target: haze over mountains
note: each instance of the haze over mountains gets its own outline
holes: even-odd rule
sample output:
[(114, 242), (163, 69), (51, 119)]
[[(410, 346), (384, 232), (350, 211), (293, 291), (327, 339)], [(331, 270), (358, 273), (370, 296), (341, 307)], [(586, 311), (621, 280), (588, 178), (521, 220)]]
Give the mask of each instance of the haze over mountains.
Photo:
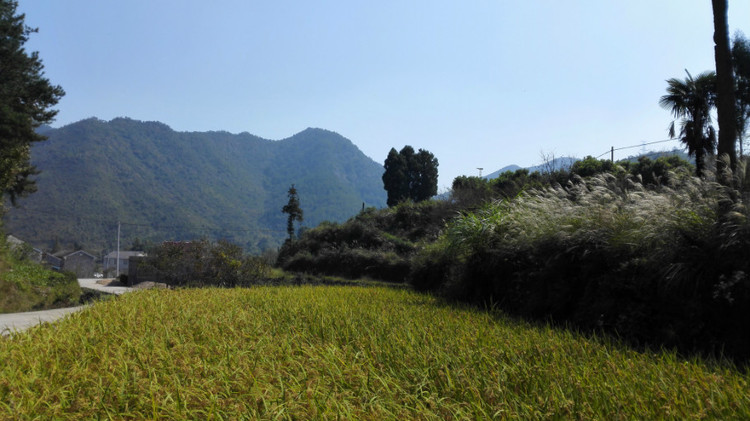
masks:
[(122, 243), (125, 248), (137, 238), (142, 241), (187, 240), (204, 237), (211, 239), (229, 239), (254, 252), (279, 245), (286, 236), (286, 219), (280, 210), (287, 201), (287, 191), (292, 183), (297, 187), (304, 215), (304, 226), (312, 227), (325, 220), (343, 221), (357, 213), (363, 206), (385, 207), (386, 195), (381, 179), (383, 167), (365, 155), (349, 140), (336, 133), (320, 129), (307, 129), (287, 139), (272, 141), (246, 133), (232, 134), (225, 132), (177, 132), (159, 122), (143, 122), (121, 117), (107, 122), (92, 118), (56, 129), (44, 128), (49, 140), (32, 145), (32, 163), (42, 172), (37, 178), (38, 191), (19, 202), (21, 208), (9, 209), (5, 219), (5, 230), (39, 247), (51, 247), (56, 242), (64, 247), (77, 246), (93, 251), (112, 249), (116, 245), (117, 223), (121, 222)]

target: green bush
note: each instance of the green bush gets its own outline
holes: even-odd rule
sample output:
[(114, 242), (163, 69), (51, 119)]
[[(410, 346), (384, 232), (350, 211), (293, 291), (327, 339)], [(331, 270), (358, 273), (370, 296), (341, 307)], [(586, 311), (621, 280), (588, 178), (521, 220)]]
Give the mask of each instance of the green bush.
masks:
[(75, 274), (68, 272), (54, 272), (28, 260), (17, 261), (7, 257), (0, 257), (0, 313), (7, 313), (49, 309), (76, 306), (80, 302), (81, 290)]
[(157, 275), (161, 281), (172, 286), (217, 286), (226, 287), (245, 286), (257, 283), (267, 276), (269, 268), (261, 257), (245, 255), (241, 247), (226, 241), (212, 243), (207, 240), (186, 242), (165, 242), (149, 251), (148, 255), (140, 264), (139, 270), (144, 270)]
[(298, 240), (285, 243), (280, 250), (277, 265), (285, 270), (326, 275), (342, 276), (353, 279), (361, 277), (368, 277), (391, 282), (403, 282), (410, 269), (409, 260), (422, 244), (435, 240), (445, 225), (446, 220), (456, 215), (455, 205), (447, 201), (426, 201), (418, 203), (406, 202), (390, 208), (381, 210), (367, 210), (342, 224), (324, 223), (317, 227), (306, 231)]
[(393, 252), (385, 252), (373, 250), (344, 248), (336, 250), (328, 249), (314, 255), (307, 251), (300, 252), (291, 257), (284, 265), (285, 270), (323, 275), (341, 276), (351, 279), (366, 277), (394, 282), (403, 282), (408, 274), (410, 269), (409, 261)]
[(636, 163), (627, 161), (619, 163), (623, 168), (631, 174), (639, 178), (644, 185), (669, 185), (672, 181), (670, 178), (672, 173), (678, 169), (683, 168), (691, 173), (695, 170), (692, 165), (678, 156), (660, 157), (653, 161), (647, 157), (641, 156)]

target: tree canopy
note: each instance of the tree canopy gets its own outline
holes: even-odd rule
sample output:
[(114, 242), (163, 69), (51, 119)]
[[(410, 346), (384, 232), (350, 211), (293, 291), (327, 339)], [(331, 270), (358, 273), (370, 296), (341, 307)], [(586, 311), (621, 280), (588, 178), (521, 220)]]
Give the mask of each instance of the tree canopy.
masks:
[(391, 149), (384, 163), (385, 171), (382, 178), (388, 197), (387, 202), (388, 206), (393, 206), (406, 200), (410, 199), (416, 202), (427, 200), (437, 194), (438, 166), (438, 161), (430, 151), (420, 149), (415, 153), (414, 148), (406, 144), (399, 153), (395, 148)]
[(38, 31), (25, 25), (24, 21), (25, 15), (16, 15), (17, 1), (0, 0), (0, 194), (7, 195), (14, 204), (17, 198), (25, 196), (35, 190), (34, 181), (29, 178), (37, 172), (30, 162), (30, 143), (46, 139), (35, 131), (42, 124), (50, 123), (58, 112), (51, 109), (64, 94), (63, 88), (51, 84), (44, 76), (43, 65), (36, 51), (30, 54), (25, 51), (24, 46), (30, 34)]
[[(670, 110), (675, 118), (681, 118), (681, 127), (679, 135), (680, 139), (687, 147), (689, 154), (695, 156), (696, 162), (696, 172), (698, 176), (702, 176), (705, 165), (704, 158), (706, 154), (710, 155), (714, 153), (716, 142), (715, 130), (711, 123), (710, 109), (716, 104), (716, 74), (711, 71), (703, 72), (694, 78), (686, 69), (687, 78), (683, 80), (672, 78), (668, 80), (667, 94), (661, 97), (659, 103), (664, 108)], [(675, 121), (669, 125), (669, 137), (675, 137)]]

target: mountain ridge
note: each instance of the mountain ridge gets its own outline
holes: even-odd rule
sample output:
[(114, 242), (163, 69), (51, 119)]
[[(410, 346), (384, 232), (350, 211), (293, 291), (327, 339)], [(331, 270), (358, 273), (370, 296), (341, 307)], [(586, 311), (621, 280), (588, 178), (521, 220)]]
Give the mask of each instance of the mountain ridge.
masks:
[(305, 225), (313, 226), (324, 220), (343, 221), (361, 209), (361, 205), (385, 207), (385, 193), (381, 182), (382, 166), (363, 154), (352, 141), (328, 129), (308, 128), (282, 140), (264, 139), (246, 132), (234, 134), (224, 131), (198, 132), (177, 132), (162, 122), (146, 122), (120, 117), (109, 121), (91, 118), (54, 129), (45, 129), (49, 140), (32, 145), (32, 163), (43, 172), (36, 178), (39, 191), (21, 200), (22, 209), (9, 209), (5, 218), (5, 229), (36, 245), (49, 245), (55, 242), (76, 244), (93, 250), (113, 248), (113, 224), (118, 220), (129, 222), (124, 244), (135, 239), (153, 241), (189, 239), (201, 236), (230, 239), (255, 252), (279, 245), (285, 235), (286, 217), (279, 211), (286, 201), (286, 192), (291, 184), (296, 184), (305, 216)]

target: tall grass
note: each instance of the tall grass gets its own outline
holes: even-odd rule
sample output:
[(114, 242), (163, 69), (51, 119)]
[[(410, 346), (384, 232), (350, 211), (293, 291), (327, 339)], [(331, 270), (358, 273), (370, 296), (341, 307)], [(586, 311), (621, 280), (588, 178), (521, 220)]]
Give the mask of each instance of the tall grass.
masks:
[(604, 341), (588, 339), (573, 333), (511, 321), (498, 315), (444, 304), (434, 298), (404, 290), (332, 287), (266, 287), (249, 289), (214, 289), (138, 292), (96, 305), (60, 321), (0, 341), (0, 419), (531, 419), (741, 419), (750, 417), (750, 373), (697, 360), (681, 360), (671, 353), (638, 353)]
[[(671, 174), (668, 184), (647, 188), (628, 175), (601, 174), (585, 179), (575, 178), (569, 185), (529, 191), (511, 200), (497, 201), (476, 212), (466, 214), (448, 225), (442, 238), (413, 262), (412, 283), (419, 288), (438, 291), (449, 297), (472, 301), (494, 301), (512, 313), (571, 322), (588, 329), (605, 329), (639, 342), (652, 342), (689, 350), (697, 348), (716, 353), (725, 352), (743, 358), (750, 357), (750, 341), (747, 336), (745, 322), (750, 316), (750, 227), (747, 210), (738, 198), (739, 194), (716, 183), (680, 174)], [(719, 212), (733, 206), (731, 213)]]
[(721, 190), (719, 185), (690, 177), (683, 177), (677, 185), (649, 189), (627, 177), (618, 177), (605, 173), (567, 185), (531, 191), (513, 200), (496, 201), (477, 212), (458, 219), (450, 226), (446, 234), (453, 251), (464, 255), (487, 248), (524, 249), (552, 241), (564, 244), (595, 244), (617, 255), (636, 251), (645, 254), (661, 250), (673, 244), (680, 235), (708, 236), (717, 218), (716, 212)]

